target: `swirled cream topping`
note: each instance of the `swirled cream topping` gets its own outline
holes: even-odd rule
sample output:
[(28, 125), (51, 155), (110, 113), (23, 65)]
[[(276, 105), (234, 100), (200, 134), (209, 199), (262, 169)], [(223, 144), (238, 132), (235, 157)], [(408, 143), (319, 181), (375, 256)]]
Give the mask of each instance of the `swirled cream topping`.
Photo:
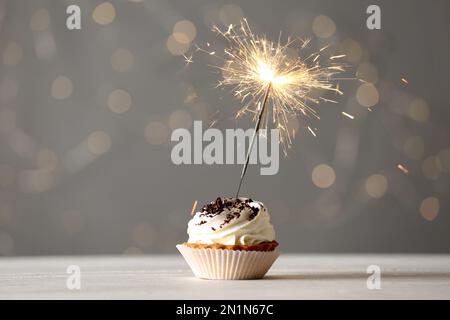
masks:
[(253, 245), (265, 242), (273, 241), (275, 237), (274, 229), (270, 222), (270, 217), (264, 205), (260, 202), (245, 198), (218, 198), (214, 201), (204, 206), (201, 211), (197, 212), (189, 222), (188, 227), (189, 243), (215, 244), (232, 245)]

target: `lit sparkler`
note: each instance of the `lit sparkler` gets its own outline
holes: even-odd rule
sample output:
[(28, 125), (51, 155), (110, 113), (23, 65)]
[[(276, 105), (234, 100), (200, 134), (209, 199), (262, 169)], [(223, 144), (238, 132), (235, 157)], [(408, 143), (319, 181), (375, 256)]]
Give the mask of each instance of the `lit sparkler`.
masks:
[[(343, 94), (338, 85), (336, 76), (344, 71), (344, 65), (338, 61), (346, 55), (337, 55), (325, 58), (328, 45), (302, 59), (300, 52), (308, 46), (311, 40), (289, 39), (282, 43), (280, 36), (277, 42), (270, 41), (266, 36), (254, 35), (245, 17), (239, 26), (230, 25), (224, 30), (214, 26), (213, 31), (227, 41), (227, 47), (223, 50), (223, 54), (219, 54), (218, 50), (213, 50), (209, 45), (205, 48), (197, 47), (198, 50), (223, 59), (223, 64), (215, 67), (221, 70), (223, 79), (217, 85), (230, 87), (235, 97), (241, 101), (242, 105), (236, 114), (236, 118), (248, 113), (252, 113), (255, 124), (255, 131), (250, 143), (242, 173), (237, 193), (238, 194), (247, 168), (254, 141), (259, 129), (266, 129), (269, 125), (279, 130), (281, 144), (285, 155), (291, 146), (295, 132), (289, 129), (288, 122), (292, 116), (302, 116), (306, 118), (319, 118), (314, 107), (322, 101), (337, 102), (323, 96), (326, 92), (332, 92), (339, 95)], [(321, 63), (323, 59), (327, 59), (326, 64)], [(312, 135), (316, 133), (308, 127)]]

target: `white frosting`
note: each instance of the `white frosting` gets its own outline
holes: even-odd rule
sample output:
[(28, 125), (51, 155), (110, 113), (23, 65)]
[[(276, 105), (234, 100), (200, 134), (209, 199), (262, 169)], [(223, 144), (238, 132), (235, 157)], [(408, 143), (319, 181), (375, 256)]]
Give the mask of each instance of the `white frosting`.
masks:
[[(275, 240), (275, 234), (274, 229), (270, 222), (270, 217), (265, 207), (261, 202), (255, 201), (250, 201), (245, 198), (239, 198), (239, 202), (234, 198), (223, 198), (225, 205), (221, 209), (214, 212), (203, 211), (197, 212), (188, 224), (189, 243), (215, 244), (232, 245), (253, 245), (265, 242), (269, 242)], [(246, 199), (248, 201), (246, 206), (245, 204)], [(251, 209), (256, 208), (256, 210)]]

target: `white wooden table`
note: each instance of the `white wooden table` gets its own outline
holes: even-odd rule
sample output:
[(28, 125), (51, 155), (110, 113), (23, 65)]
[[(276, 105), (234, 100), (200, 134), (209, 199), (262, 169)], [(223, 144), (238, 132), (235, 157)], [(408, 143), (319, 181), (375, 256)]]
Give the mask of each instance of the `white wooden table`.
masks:
[[(282, 254), (264, 280), (227, 281), (200, 280), (195, 278), (180, 255), (115, 256), (77, 256), (55, 257), (0, 258), (0, 299), (190, 299), (384, 299), (450, 299), (450, 255), (296, 255)], [(81, 290), (69, 290), (66, 284), (67, 276), (66, 270), (69, 265), (79, 265), (81, 272)], [(369, 275), (365, 271), (369, 265), (378, 265), (381, 269), (381, 290), (369, 290), (366, 283)]]

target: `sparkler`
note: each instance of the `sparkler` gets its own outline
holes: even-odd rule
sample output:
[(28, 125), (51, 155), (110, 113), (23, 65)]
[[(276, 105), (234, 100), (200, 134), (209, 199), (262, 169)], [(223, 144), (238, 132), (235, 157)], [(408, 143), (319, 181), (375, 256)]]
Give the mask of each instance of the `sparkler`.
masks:
[[(288, 125), (289, 119), (300, 115), (306, 118), (320, 118), (313, 106), (321, 101), (337, 103), (317, 93), (333, 92), (339, 95), (343, 94), (338, 85), (336, 75), (344, 71), (344, 65), (338, 61), (346, 55), (337, 55), (329, 57), (326, 63), (322, 64), (328, 45), (302, 59), (300, 52), (310, 44), (310, 39), (305, 40), (288, 38), (286, 42), (281, 42), (281, 32), (277, 42), (270, 41), (266, 36), (260, 36), (253, 33), (245, 17), (238, 26), (230, 25), (224, 30), (214, 26), (213, 31), (227, 42), (227, 47), (223, 50), (223, 54), (219, 54), (219, 50), (213, 50), (208, 43), (206, 48), (197, 47), (198, 50), (222, 59), (222, 65), (214, 66), (222, 72), (222, 79), (217, 86), (231, 87), (232, 94), (243, 104), (236, 114), (236, 118), (248, 113), (252, 113), (255, 124), (255, 130), (248, 149), (236, 196), (238, 196), (248, 165), (255, 138), (262, 128), (267, 128), (271, 117), (271, 127), (279, 129), (280, 141), (285, 155), (291, 146), (295, 133)], [(314, 131), (308, 126), (309, 131), (315, 135)], [(269, 111), (267, 105), (272, 105)]]

